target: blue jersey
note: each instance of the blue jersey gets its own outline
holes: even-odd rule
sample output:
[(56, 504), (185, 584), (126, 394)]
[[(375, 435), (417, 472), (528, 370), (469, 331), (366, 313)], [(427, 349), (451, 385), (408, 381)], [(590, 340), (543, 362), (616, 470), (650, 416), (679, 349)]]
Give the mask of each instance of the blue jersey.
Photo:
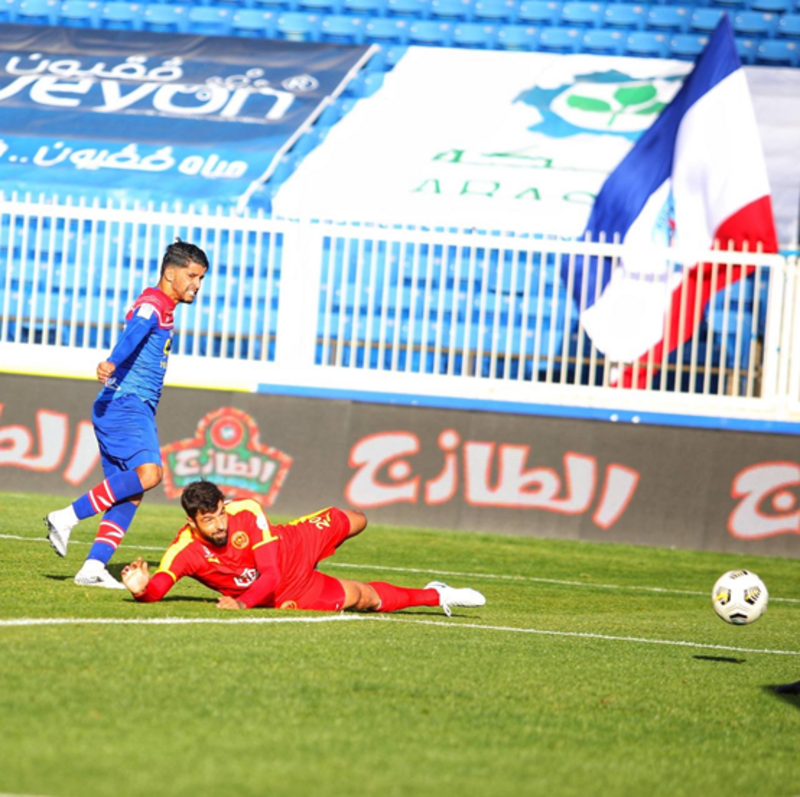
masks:
[(98, 400), (107, 401), (116, 399), (124, 395), (132, 395), (149, 405), (155, 414), (162, 391), (173, 334), (173, 316), (176, 303), (158, 288), (148, 288), (137, 299), (126, 316), (126, 325), (122, 335), (107, 359), (117, 367), (99, 394)]

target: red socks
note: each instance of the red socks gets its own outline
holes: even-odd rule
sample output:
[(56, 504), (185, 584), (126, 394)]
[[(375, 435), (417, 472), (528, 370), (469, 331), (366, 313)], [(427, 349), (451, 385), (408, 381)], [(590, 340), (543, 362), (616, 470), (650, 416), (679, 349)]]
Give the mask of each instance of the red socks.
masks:
[(381, 604), (377, 611), (382, 612), (393, 612), (404, 608), (416, 606), (440, 606), (440, 594), (434, 589), (416, 589), (399, 587), (385, 582), (367, 582), (379, 595)]

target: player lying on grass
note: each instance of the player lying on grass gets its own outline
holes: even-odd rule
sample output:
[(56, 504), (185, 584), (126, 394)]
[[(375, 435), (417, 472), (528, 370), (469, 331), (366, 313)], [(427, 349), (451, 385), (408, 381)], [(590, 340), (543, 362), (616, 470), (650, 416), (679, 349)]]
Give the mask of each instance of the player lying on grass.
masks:
[(332, 507), (283, 525), (270, 525), (261, 506), (254, 500), (225, 502), (223, 493), (213, 482), (201, 481), (189, 484), (180, 498), (188, 521), (165, 552), (157, 571), (150, 577), (147, 563), (140, 558), (122, 569), (122, 581), (138, 602), (159, 601), (182, 577), (189, 576), (223, 595), (216, 605), (221, 609), (235, 610), (260, 607), (325, 611), (354, 610), (388, 612), (414, 606), (441, 606), (449, 617), (452, 607), (477, 607), (485, 604), (485, 597), (477, 590), (452, 588), (440, 582), (432, 582), (423, 589), (404, 588), (383, 582), (366, 583), (336, 578), (319, 572), (315, 567), (320, 561), (333, 555), (340, 544), (364, 531), (368, 522), (362, 512)]

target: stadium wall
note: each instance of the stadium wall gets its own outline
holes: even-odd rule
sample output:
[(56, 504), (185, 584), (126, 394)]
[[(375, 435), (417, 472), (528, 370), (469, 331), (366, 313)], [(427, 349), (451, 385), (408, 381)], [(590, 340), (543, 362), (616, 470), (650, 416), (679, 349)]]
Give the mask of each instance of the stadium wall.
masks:
[[(166, 388), (158, 419), (165, 466), (165, 480), (149, 500), (175, 501), (183, 485), (202, 476), (219, 482), (231, 496), (255, 496), (277, 515), (301, 515), (330, 504), (362, 507), (373, 522), (590, 541), (608, 541), (767, 555), (800, 557), (799, 464), (795, 436), (654, 426), (374, 404), (236, 392)], [(89, 488), (102, 477), (90, 421), (95, 382), (0, 374), (0, 483), (5, 491), (30, 491), (73, 496)]]

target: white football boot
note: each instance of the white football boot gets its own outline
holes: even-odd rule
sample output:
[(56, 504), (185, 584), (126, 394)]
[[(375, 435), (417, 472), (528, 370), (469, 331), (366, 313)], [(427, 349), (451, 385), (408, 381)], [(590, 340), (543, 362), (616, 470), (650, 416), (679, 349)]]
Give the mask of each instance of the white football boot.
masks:
[(44, 522), (48, 530), (47, 538), (57, 555), (62, 557), (66, 556), (69, 539), (71, 532), (75, 526), (79, 522), (74, 510), (70, 504), (69, 506), (63, 509), (54, 511), (50, 513), (44, 518)]
[(93, 586), (111, 589), (127, 589), (123, 583), (112, 576), (108, 571), (103, 563), (98, 560), (88, 559), (79, 571), (74, 578), (74, 583), (81, 586)]
[(452, 615), (452, 607), (479, 607), (485, 605), (486, 601), (485, 597), (478, 591), (470, 588), (453, 588), (441, 582), (432, 582), (426, 585), (425, 589), (434, 589), (439, 593), (440, 599), (440, 605), (445, 613), (448, 617)]

